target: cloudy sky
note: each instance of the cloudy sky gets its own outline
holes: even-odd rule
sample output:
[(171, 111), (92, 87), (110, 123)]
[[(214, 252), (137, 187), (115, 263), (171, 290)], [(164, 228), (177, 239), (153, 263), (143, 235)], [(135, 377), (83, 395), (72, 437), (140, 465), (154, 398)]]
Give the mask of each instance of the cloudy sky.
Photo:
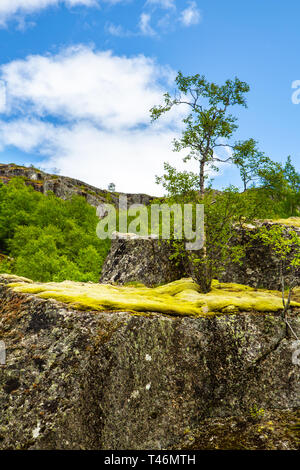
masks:
[[(155, 175), (162, 173), (164, 160), (180, 168), (193, 169), (193, 164), (182, 164), (182, 155), (172, 152), (172, 140), (180, 131), (180, 123), (184, 110), (177, 110), (155, 125), (150, 123), (149, 110), (153, 105), (161, 103), (163, 92), (174, 90), (174, 78), (179, 69), (186, 75), (198, 73), (206, 75), (208, 79), (219, 83), (236, 76), (250, 84), (251, 90), (248, 99), (248, 109), (237, 111), (240, 125), (236, 139), (254, 137), (266, 153), (275, 160), (284, 161), (289, 153), (300, 171), (300, 105), (293, 104), (292, 95), (300, 84), (299, 52), (300, 48), (300, 5), (298, 0), (290, 0), (288, 4), (278, 0), (227, 0), (54, 0), (0, 0), (0, 163), (33, 164), (50, 171), (57, 167), (63, 175), (72, 176), (104, 189), (113, 181), (119, 191), (160, 194), (161, 190), (155, 183)], [(222, 168), (214, 183), (219, 188), (229, 184), (239, 184), (237, 172), (229, 165)]]

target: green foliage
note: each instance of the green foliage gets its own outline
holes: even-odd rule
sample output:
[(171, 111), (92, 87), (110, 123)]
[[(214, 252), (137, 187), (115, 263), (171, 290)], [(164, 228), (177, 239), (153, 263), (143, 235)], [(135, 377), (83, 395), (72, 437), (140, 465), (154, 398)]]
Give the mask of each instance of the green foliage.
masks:
[(300, 213), (300, 175), (296, 170), (291, 161), (291, 157), (289, 156), (286, 161), (285, 165), (276, 162), (272, 162), (264, 168), (259, 170), (260, 183), (261, 187), (265, 192), (275, 203), (277, 212), (280, 217), (287, 217), (298, 216)]
[(296, 267), (300, 266), (300, 239), (298, 235), (294, 230), (289, 230), (287, 234), (286, 228), (280, 225), (274, 225), (270, 228), (265, 226), (261, 227), (257, 233), (253, 235), (253, 238), (260, 239), (264, 245), (272, 246), (272, 250), (278, 258), (284, 262), (288, 261), (290, 259), (290, 255), (293, 254), (293, 258), (290, 262), (291, 267)]
[(203, 199), (195, 189), (197, 175), (185, 172), (177, 172), (171, 165), (165, 164), (166, 175), (156, 180), (163, 185), (168, 193), (167, 201), (170, 206), (174, 203), (192, 203), (195, 207), (197, 203), (204, 204), (204, 217), (205, 245), (202, 250), (187, 252), (185, 248), (185, 240), (176, 240), (174, 236), (174, 230), (171, 234), (171, 243), (174, 254), (171, 256), (179, 262), (183, 260), (188, 263), (194, 281), (198, 283), (202, 292), (210, 292), (212, 279), (217, 278), (230, 262), (240, 263), (245, 254), (246, 245), (236, 240), (232, 243), (233, 239), (237, 236), (237, 232), (233, 228), (252, 222), (254, 219), (270, 217), (277, 215), (273, 211), (273, 201), (264, 193), (253, 188), (241, 193), (235, 187), (230, 187), (221, 192), (206, 190)]
[(246, 191), (250, 182), (255, 183), (259, 178), (259, 171), (263, 170), (270, 165), (271, 161), (264, 153), (259, 151), (257, 147), (257, 143), (254, 139), (250, 139), (245, 141), (239, 141), (234, 145), (233, 152), (233, 161), (239, 169), (242, 182), (243, 181), (244, 191)]
[(265, 410), (263, 408), (259, 408), (256, 403), (254, 405), (250, 407), (249, 412), (250, 417), (254, 422), (258, 422), (259, 421), (263, 418), (265, 414)]
[(211, 287), (211, 283), (212, 279), (218, 277), (230, 262), (241, 263), (247, 247), (245, 243), (239, 243), (237, 236), (237, 228), (251, 222), (256, 217), (265, 212), (263, 206), (257, 206), (257, 200), (253, 192), (240, 194), (237, 188), (233, 187), (229, 187), (221, 193), (216, 193), (213, 191), (208, 192), (202, 201), (204, 204), (204, 211), (205, 247), (199, 252), (191, 252), (189, 255), (190, 267), (195, 281), (198, 282), (203, 291), (209, 291)]
[(166, 173), (161, 177), (156, 176), (156, 183), (162, 185), (167, 192), (168, 197), (171, 198), (175, 202), (189, 201), (193, 197), (195, 192), (198, 188), (198, 176), (192, 172), (186, 172), (188, 171), (180, 172), (173, 167), (169, 164), (165, 162), (164, 165), (164, 169)]
[[(284, 308), (283, 315), (286, 316), (290, 307), (292, 291), (295, 287), (300, 285), (300, 281), (298, 273), (300, 265), (300, 238), (294, 230), (286, 230), (286, 228), (280, 225), (274, 225), (271, 227), (260, 227), (258, 231), (251, 237), (254, 239), (259, 239), (264, 245), (269, 246), (278, 259), (278, 267), (279, 275), (282, 287), (282, 300)], [(287, 288), (288, 290), (287, 298), (285, 298), (285, 292)]]
[(232, 159), (230, 157), (224, 160), (217, 157), (215, 151), (217, 147), (224, 147), (228, 146), (228, 141), (237, 128), (236, 119), (229, 111), (230, 107), (236, 105), (240, 105), (246, 107), (246, 100), (244, 95), (249, 91), (249, 86), (237, 78), (233, 80), (227, 80), (224, 85), (220, 86), (212, 82), (208, 82), (205, 77), (198, 74), (191, 76), (184, 76), (180, 71), (176, 78), (177, 89), (173, 97), (167, 92), (164, 96), (164, 105), (156, 106), (150, 110), (153, 122), (170, 110), (175, 106), (184, 105), (189, 107), (189, 113), (183, 120), (184, 128), (181, 138), (174, 141), (174, 150), (179, 151), (186, 148), (189, 152), (184, 161), (194, 158), (199, 164), (199, 173), (198, 188), (202, 196), (204, 195), (204, 185), (207, 166), (216, 169), (215, 162), (228, 161)]
[(51, 193), (46, 196), (25, 185), (23, 180), (15, 178), (7, 185), (0, 185), (0, 251), (12, 257), (12, 261), (3, 261), (0, 265), (1, 272), (9, 272), (43, 282), (68, 280), (81, 281), (98, 281), (102, 265), (109, 248), (109, 241), (99, 240), (96, 235), (96, 228), (98, 221), (95, 208), (88, 205), (83, 197), (75, 196), (69, 201), (64, 201), (56, 197)]

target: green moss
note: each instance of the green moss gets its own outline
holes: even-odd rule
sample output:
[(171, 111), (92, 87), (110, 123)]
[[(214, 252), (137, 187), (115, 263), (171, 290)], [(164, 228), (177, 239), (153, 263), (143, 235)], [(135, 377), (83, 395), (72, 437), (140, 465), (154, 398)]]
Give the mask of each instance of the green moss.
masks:
[[(118, 286), (87, 283), (82, 283), (67, 281), (59, 283), (33, 283), (15, 282), (10, 285), (15, 291), (34, 294), (45, 299), (53, 299), (70, 305), (74, 308), (84, 310), (108, 311), (113, 310), (135, 312), (156, 312), (171, 315), (183, 315), (196, 317), (220, 314), (232, 314), (246, 311), (263, 312), (276, 312), (282, 310), (282, 303), (279, 292), (273, 291), (257, 290), (236, 284), (224, 284), (214, 280), (211, 293), (205, 294), (200, 293), (199, 288), (189, 277), (160, 287), (150, 288), (143, 286)], [(300, 303), (293, 302), (291, 306), (300, 307)]]

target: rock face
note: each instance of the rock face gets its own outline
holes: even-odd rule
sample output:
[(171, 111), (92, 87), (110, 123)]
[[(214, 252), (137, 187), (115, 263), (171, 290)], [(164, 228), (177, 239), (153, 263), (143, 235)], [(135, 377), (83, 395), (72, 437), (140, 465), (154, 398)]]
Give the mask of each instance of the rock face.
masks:
[(141, 204), (148, 205), (153, 198), (144, 194), (134, 194), (114, 193), (94, 187), (76, 179), (57, 175), (52, 175), (35, 168), (28, 168), (12, 164), (0, 164), (0, 181), (6, 183), (14, 177), (23, 177), (26, 184), (32, 186), (36, 190), (45, 194), (50, 190), (58, 197), (64, 199), (68, 199), (74, 194), (83, 196), (89, 204), (95, 207), (102, 203), (111, 203), (118, 206), (119, 200), (119, 195), (127, 196), (128, 205), (135, 204)]
[[(7, 361), (0, 369), (0, 449), (145, 449), (226, 448), (239, 444), (255, 448), (297, 448), (299, 440), (295, 430), (291, 435), (288, 426), (295, 425), (300, 402), (300, 366), (296, 364), (294, 339), (280, 317), (272, 315), (241, 314), (202, 318), (172, 317), (158, 314), (136, 315), (124, 312), (81, 312), (51, 300), (43, 300), (31, 295), (17, 293), (5, 285), (7, 278), (2, 278), (0, 286), (0, 339), (6, 343)], [(296, 334), (300, 335), (299, 312), (294, 311), (290, 323)], [(262, 409), (266, 422), (255, 424)], [(254, 431), (254, 438), (247, 444)]]
[[(242, 264), (232, 263), (226, 267), (226, 271), (218, 278), (222, 282), (234, 282), (251, 286), (257, 288), (261, 288), (277, 290), (281, 290), (279, 267), (279, 260), (272, 252), (271, 248), (264, 245), (258, 240), (252, 240), (246, 232), (239, 232), (233, 243), (249, 244), (249, 246), (246, 250), (246, 254), (242, 261)], [(290, 230), (296, 231), (300, 237), (300, 227), (286, 227), (286, 236)], [(263, 226), (271, 227), (272, 223), (264, 223)], [(284, 273), (288, 280), (288, 273), (286, 269)], [(298, 272), (299, 280), (300, 278), (300, 269), (299, 267)]]
[(103, 266), (100, 281), (102, 283), (114, 283), (123, 284), (131, 282), (138, 282), (150, 287), (180, 279), (184, 276), (185, 270), (183, 264), (177, 264), (175, 260), (169, 260), (172, 252), (167, 242), (150, 238), (146, 239), (132, 238), (118, 238), (112, 241), (110, 251)]
[[(135, 239), (128, 234), (122, 234), (125, 236), (112, 241), (111, 249), (104, 265), (100, 282), (122, 284), (133, 281), (140, 282), (148, 286), (153, 286), (161, 283), (165, 283), (191, 276), (187, 262), (183, 259), (179, 262), (170, 258), (173, 252), (168, 244), (154, 239), (145, 240)], [(251, 286), (257, 288), (261, 288), (277, 290), (281, 289), (278, 258), (272, 252), (271, 248), (264, 245), (258, 240), (252, 240), (247, 232), (238, 232), (233, 240), (233, 244), (249, 245), (245, 256), (242, 260), (242, 264), (232, 263), (226, 266), (226, 270), (217, 279), (222, 282), (232, 282)], [(300, 233), (300, 227), (286, 227), (287, 236), (290, 229)], [(287, 280), (289, 272), (285, 269), (285, 273)], [(297, 273), (300, 280), (300, 267)], [(265, 227), (272, 225), (264, 222)]]

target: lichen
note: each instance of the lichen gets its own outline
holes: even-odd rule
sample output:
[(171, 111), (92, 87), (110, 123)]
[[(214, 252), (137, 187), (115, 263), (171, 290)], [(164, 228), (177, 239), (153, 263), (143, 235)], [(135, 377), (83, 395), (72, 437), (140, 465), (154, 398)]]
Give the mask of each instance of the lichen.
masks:
[[(74, 308), (81, 310), (140, 312), (156, 312), (171, 315), (180, 315), (197, 317), (208, 316), (215, 314), (235, 314), (241, 312), (276, 312), (282, 310), (282, 302), (279, 292), (259, 289), (232, 283), (227, 284), (213, 281), (211, 292), (204, 294), (199, 292), (199, 288), (191, 278), (185, 278), (165, 285), (153, 288), (149, 288), (141, 285), (137, 286), (120, 286), (105, 284), (82, 283), (67, 281), (59, 283), (30, 283), (22, 281), (18, 283), (15, 278), (9, 286), (18, 292), (34, 294), (43, 299), (53, 299), (70, 305)], [(291, 306), (300, 308), (300, 303), (293, 301)]]

